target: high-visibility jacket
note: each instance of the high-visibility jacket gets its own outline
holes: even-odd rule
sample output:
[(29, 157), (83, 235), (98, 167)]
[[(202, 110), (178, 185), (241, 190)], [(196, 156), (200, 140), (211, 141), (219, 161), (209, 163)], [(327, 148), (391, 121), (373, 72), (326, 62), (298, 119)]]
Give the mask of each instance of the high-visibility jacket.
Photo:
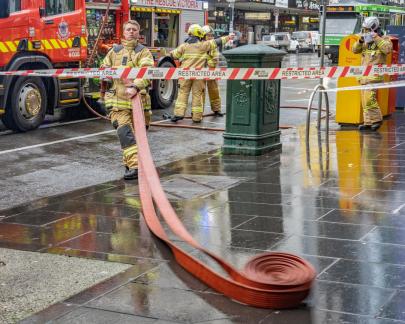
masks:
[(219, 62), (219, 52), (218, 47), (207, 52), (207, 64), (209, 68), (213, 68), (217, 67), (217, 66)]
[[(103, 60), (102, 67), (153, 67), (154, 63), (153, 57), (149, 49), (142, 45), (136, 40), (127, 41), (122, 39), (121, 45), (116, 45), (111, 49)], [(105, 101), (106, 107), (117, 110), (122, 109), (131, 109), (132, 107), (131, 99), (129, 99), (125, 93), (126, 87), (125, 80), (117, 79), (113, 79), (113, 86), (105, 93)], [(150, 81), (145, 79), (134, 79), (133, 84), (140, 90), (144, 90), (150, 85)], [(150, 109), (150, 107), (144, 107), (144, 109)]]
[[(376, 35), (373, 42), (367, 44), (366, 42), (361, 43), (360, 41), (355, 42), (352, 48), (353, 53), (362, 55), (362, 64), (363, 66), (379, 64), (385, 64), (386, 62), (387, 55), (392, 52), (392, 44), (389, 38), (385, 36), (381, 37)], [(372, 76), (368, 77), (364, 77), (358, 78), (364, 81), (364, 83), (380, 82), (383, 80), (383, 76)]]
[(171, 52), (171, 56), (175, 59), (179, 60), (182, 68), (202, 68), (206, 67), (207, 61), (207, 53), (215, 49), (222, 44), (224, 44), (229, 41), (229, 37), (225, 36), (220, 38), (207, 41), (200, 41), (197, 37), (191, 36), (181, 45)]

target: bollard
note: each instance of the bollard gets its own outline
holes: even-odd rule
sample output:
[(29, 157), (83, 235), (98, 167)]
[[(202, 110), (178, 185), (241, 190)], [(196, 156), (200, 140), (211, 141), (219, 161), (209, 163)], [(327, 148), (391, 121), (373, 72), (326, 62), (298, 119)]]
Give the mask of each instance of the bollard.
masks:
[[(275, 149), (281, 148), (279, 124), (280, 100), (280, 80), (227, 80), (226, 121), (226, 128), (223, 135), (224, 139), (222, 150), (224, 154), (253, 155), (260, 155)], [(264, 45), (247, 45), (226, 51), (223, 53), (227, 60), (229, 67), (242, 68), (250, 67), (255, 68), (281, 67), (281, 63), (283, 56), (287, 53)]]
[(254, 44), (255, 42), (255, 34), (254, 32), (250, 32), (249, 30), (248, 35), (248, 44)]

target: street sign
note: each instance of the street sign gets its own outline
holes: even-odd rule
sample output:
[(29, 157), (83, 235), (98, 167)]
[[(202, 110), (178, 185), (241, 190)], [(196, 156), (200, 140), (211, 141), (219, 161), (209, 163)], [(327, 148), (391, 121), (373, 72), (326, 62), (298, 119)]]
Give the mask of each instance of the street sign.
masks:
[(279, 14), (279, 9), (278, 8), (274, 8), (273, 10), (273, 14), (276, 16), (280, 15)]

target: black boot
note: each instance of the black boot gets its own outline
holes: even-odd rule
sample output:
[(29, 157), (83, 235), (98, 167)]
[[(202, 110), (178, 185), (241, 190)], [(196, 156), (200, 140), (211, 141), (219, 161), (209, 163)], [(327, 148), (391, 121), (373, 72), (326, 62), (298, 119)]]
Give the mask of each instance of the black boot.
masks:
[(177, 116), (175, 115), (173, 116), (172, 116), (170, 120), (175, 123), (178, 121), (183, 119), (185, 117), (181, 116)]
[(369, 125), (360, 125), (359, 127), (358, 125), (358, 130), (361, 131), (366, 131), (371, 129), (371, 126)]
[(224, 115), (225, 114), (219, 111), (214, 111), (214, 116), (219, 117), (223, 117)]
[(138, 169), (133, 169), (126, 167), (126, 169), (124, 175), (124, 180), (133, 180), (138, 179)]
[(166, 113), (165, 112), (162, 116), (162, 118), (165, 120), (173, 118), (172, 117), (170, 114)]
[(382, 123), (383, 122), (375, 122), (377, 123), (373, 123), (371, 126), (371, 130), (373, 131), (376, 131), (381, 127)]

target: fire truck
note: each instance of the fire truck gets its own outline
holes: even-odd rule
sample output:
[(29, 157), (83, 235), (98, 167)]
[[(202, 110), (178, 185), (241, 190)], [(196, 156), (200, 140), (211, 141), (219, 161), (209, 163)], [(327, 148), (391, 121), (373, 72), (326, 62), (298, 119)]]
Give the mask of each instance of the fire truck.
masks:
[[(89, 54), (95, 45), (105, 53), (113, 43), (119, 43), (122, 32), (122, 23), (129, 19), (137, 19), (141, 26), (141, 42), (150, 47), (155, 58), (155, 66), (172, 67), (176, 64), (162, 49), (174, 48), (184, 41), (188, 27), (192, 23), (204, 23), (205, 18), (203, 2), (194, 0), (24, 0), (5, 0), (0, 7), (0, 71), (67, 68), (85, 67)], [(0, 115), (5, 126), (10, 129), (22, 132), (37, 128), (43, 121), (46, 114), (53, 114), (59, 108), (76, 109), (82, 106), (83, 97), (93, 99), (97, 97), (98, 91), (87, 81), (71, 78), (55, 78), (0, 76)], [(155, 80), (151, 90), (152, 104), (154, 108), (165, 108), (170, 106), (177, 96), (177, 82), (173, 80)], [(102, 21), (106, 17), (100, 43), (95, 43)]]

